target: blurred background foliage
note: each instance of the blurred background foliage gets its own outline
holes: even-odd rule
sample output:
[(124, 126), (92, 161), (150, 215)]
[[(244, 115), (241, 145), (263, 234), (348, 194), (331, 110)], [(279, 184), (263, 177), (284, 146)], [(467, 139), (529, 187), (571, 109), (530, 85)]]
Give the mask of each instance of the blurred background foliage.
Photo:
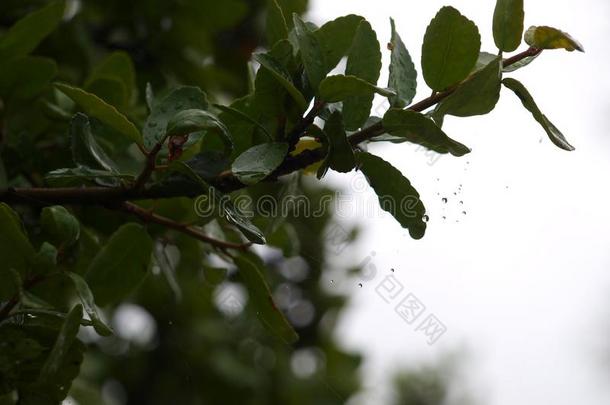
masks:
[[(73, 383), (69, 398), (80, 404), (343, 404), (361, 388), (359, 369), (363, 358), (342, 348), (335, 336), (336, 322), (348, 300), (320, 283), (322, 273), (329, 265), (326, 256), (334, 251), (322, 235), (335, 224), (331, 212), (319, 217), (290, 216), (260, 253), (269, 271), (266, 275), (278, 303), (301, 337), (298, 343), (291, 347), (270, 336), (246, 306), (247, 296), (235, 281), (236, 271), (230, 267), (227, 280), (215, 280), (212, 267), (227, 264), (195, 240), (151, 226), (147, 229), (155, 239), (156, 266), (130, 302), (104, 310), (117, 335), (103, 338), (84, 328), (80, 334), (88, 348), (79, 378)], [(175, 0), (69, 0), (64, 23), (36, 49), (36, 55), (53, 59), (59, 68), (56, 79), (82, 86), (104, 98), (108, 87), (121, 86), (124, 98), (112, 101), (133, 120), (141, 123), (147, 111), (143, 101), (147, 82), (160, 91), (180, 83), (199, 86), (214, 100), (230, 100), (248, 91), (248, 62), (254, 49), (264, 46), (265, 0)], [(43, 174), (66, 165), (70, 160), (67, 132), (69, 118), (52, 108), (63, 101), (60, 93), (49, 88), (38, 98), (5, 97), (0, 113), (2, 128), (2, 159), (11, 185), (40, 186)], [(84, 269), (107, 237), (128, 218), (101, 208), (78, 208), (82, 235), (73, 257), (68, 251), (65, 260), (78, 269)], [(443, 404), (448, 383), (434, 371), (403, 373), (396, 380), (397, 404)], [(137, 76), (122, 85), (94, 76), (100, 62), (117, 50), (129, 56)], [(28, 13), (47, 4), (42, 0), (1, 0), (0, 5), (0, 33)], [(69, 309), (71, 294), (65, 280), (50, 279), (34, 288), (32, 292), (61, 308)], [(284, 183), (315, 201), (333, 192), (295, 175)], [(36, 208), (20, 208), (20, 213), (35, 245), (44, 241), (38, 222), (39, 212)], [(156, 208), (171, 217), (188, 217), (192, 209), (187, 200), (173, 199)], [(281, 4), (286, 15), (305, 12), (308, 0), (283, 0)], [(276, 186), (261, 184), (248, 190), (253, 196), (279, 192)], [(345, 230), (348, 242), (357, 238), (357, 229)], [(0, 398), (0, 403), (13, 403), (13, 393)], [(263, 217), (257, 224), (262, 229), (271, 225)], [(207, 225), (210, 232), (224, 233), (212, 223)], [(127, 163), (130, 157), (126, 144), (123, 153)]]

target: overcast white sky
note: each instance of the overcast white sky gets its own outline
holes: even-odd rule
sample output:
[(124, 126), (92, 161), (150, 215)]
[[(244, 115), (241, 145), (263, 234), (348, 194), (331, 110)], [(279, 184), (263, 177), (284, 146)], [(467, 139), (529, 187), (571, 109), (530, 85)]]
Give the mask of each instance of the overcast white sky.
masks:
[[(385, 403), (390, 373), (398, 367), (432, 361), (453, 350), (465, 350), (467, 359), (461, 376), (482, 404), (501, 405), (551, 403), (555, 405), (610, 404), (609, 373), (602, 362), (610, 357), (608, 334), (610, 327), (610, 235), (609, 189), (605, 177), (610, 174), (609, 107), (610, 82), (607, 78), (610, 5), (607, 0), (539, 0), (526, 2), (526, 25), (551, 25), (565, 30), (584, 43), (586, 54), (546, 51), (533, 65), (513, 75), (527, 85), (544, 112), (564, 133), (577, 150), (571, 153), (557, 150), (512, 93), (505, 91), (497, 109), (489, 116), (446, 120), (445, 129), (450, 135), (471, 147), (473, 152), (465, 158), (443, 157), (431, 166), (427, 156), (410, 145), (377, 146), (371, 149), (403, 171), (419, 191), (430, 213), (429, 231), (422, 241), (414, 241), (388, 216), (368, 220), (354, 216), (351, 221), (366, 221), (366, 230), (358, 248), (344, 253), (337, 259), (357, 262), (376, 252), (371, 262), (378, 270), (377, 277), (360, 287), (352, 280), (348, 281), (335, 274), (333, 287), (350, 293), (353, 305), (343, 319), (340, 334), (347, 346), (366, 352), (367, 359), (364, 371), (366, 391), (356, 404)], [(365, 16), (377, 31), (382, 45), (389, 40), (388, 18), (392, 16), (419, 70), (420, 47), (426, 25), (442, 5), (453, 5), (480, 26), (484, 50), (494, 51), (490, 25), (495, 1), (433, 0), (418, 2), (382, 0), (314, 1), (310, 16), (317, 24), (351, 12)], [(426, 306), (426, 314), (435, 314), (449, 329), (437, 343), (429, 347), (423, 334), (404, 322), (375, 292), (375, 288), (392, 269), (405, 294), (412, 291)], [(346, 177), (332, 176), (328, 181), (337, 184), (361, 184)], [(422, 79), (417, 100), (430, 94)], [(372, 198), (367, 190), (354, 198)]]

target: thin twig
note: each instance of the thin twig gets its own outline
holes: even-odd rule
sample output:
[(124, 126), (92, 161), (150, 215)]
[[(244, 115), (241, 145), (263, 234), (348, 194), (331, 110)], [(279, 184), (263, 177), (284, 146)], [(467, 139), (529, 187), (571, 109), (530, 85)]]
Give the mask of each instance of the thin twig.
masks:
[(125, 202), (118, 207), (123, 211), (136, 216), (145, 222), (150, 222), (155, 223), (188, 235), (222, 250), (231, 249), (240, 250), (244, 251), (251, 246), (251, 243), (239, 244), (216, 239), (204, 234), (194, 227), (184, 224), (182, 224), (168, 218), (161, 216), (128, 202)]

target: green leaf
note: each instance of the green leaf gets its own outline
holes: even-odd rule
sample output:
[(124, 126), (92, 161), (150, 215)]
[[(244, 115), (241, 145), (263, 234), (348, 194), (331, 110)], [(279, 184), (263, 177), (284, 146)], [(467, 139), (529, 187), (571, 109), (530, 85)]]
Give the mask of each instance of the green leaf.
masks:
[(151, 112), (147, 119), (143, 128), (144, 144), (147, 148), (151, 148), (158, 142), (165, 137), (168, 122), (178, 113), (184, 110), (194, 109), (201, 110), (208, 110), (208, 104), (207, 97), (203, 91), (197, 87), (187, 86), (183, 86), (175, 89), (160, 101), (154, 104)]
[[(125, 93), (121, 105), (127, 105), (132, 99), (135, 94), (136, 88), (136, 82), (135, 71), (132, 60), (128, 54), (122, 51), (118, 51), (110, 54), (104, 59), (96, 65), (95, 69), (91, 73), (85, 83), (85, 87), (89, 92), (92, 88), (96, 88), (96, 82), (106, 83), (110, 80), (120, 83)], [(97, 94), (95, 91), (91, 91)]]
[(129, 182), (135, 179), (133, 175), (123, 175), (112, 172), (100, 170), (89, 169), (85, 167), (79, 167), (77, 168), (70, 168), (58, 169), (48, 173), (45, 177), (45, 181), (52, 187), (71, 187), (85, 185), (94, 185), (117, 186), (126, 181)]
[(66, 359), (70, 349), (75, 340), (80, 327), (80, 323), (83, 315), (83, 308), (79, 303), (69, 312), (63, 324), (52, 349), (40, 372), (38, 380), (42, 382), (55, 379), (56, 375), (60, 373), (60, 369)]
[(233, 148), (233, 141), (228, 129), (219, 119), (212, 114), (206, 111), (197, 109), (189, 109), (178, 112), (167, 122), (166, 136), (186, 135), (191, 133), (205, 130), (217, 132), (221, 135), (225, 147), (229, 155)]
[(96, 118), (113, 129), (126, 136), (132, 141), (140, 145), (142, 144), (142, 136), (136, 126), (114, 107), (110, 105), (95, 95), (87, 92), (79, 88), (73, 87), (66, 84), (57, 83), (56, 87), (69, 97), (82, 108), (85, 113), (90, 116)]
[(318, 39), (309, 28), (301, 19), (297, 14), (293, 14), (293, 18), (295, 30), (299, 45), (301, 56), (311, 87), (316, 93), (319, 85), (326, 75), (325, 62), (321, 46)]
[(327, 22), (314, 32), (322, 51), (325, 69), (325, 72), (328, 73), (337, 66), (343, 56), (346, 56), (353, 42), (357, 30), (360, 23), (364, 18), (360, 16), (352, 14), (338, 18), (332, 21)]
[(202, 192), (206, 194), (208, 198), (212, 197), (212, 201), (208, 201), (209, 204), (214, 204), (220, 216), (237, 227), (244, 235), (249, 240), (254, 243), (261, 244), (266, 244), (265, 239), (261, 231), (251, 223), (249, 219), (240, 213), (235, 207), (228, 196), (223, 195), (220, 191), (211, 186), (191, 167), (185, 163), (177, 160), (172, 168), (195, 181), (201, 187)]
[[(379, 78), (381, 67), (381, 53), (379, 43), (375, 33), (371, 26), (367, 21), (363, 20), (359, 25), (355, 35), (353, 43), (348, 56), (345, 74), (358, 77), (372, 84), (376, 84)], [(369, 116), (372, 106), (374, 95), (372, 94), (355, 97), (351, 97), (343, 101), (343, 116), (347, 130), (356, 130), (362, 126)]]
[(471, 77), (456, 88), (455, 92), (450, 95), (441, 102), (437, 107), (434, 114), (436, 116), (442, 116), (446, 114), (462, 117), (487, 114), (494, 109), (500, 97), (502, 59), (497, 57), (485, 67), (472, 75)]
[(26, 55), (33, 51), (41, 41), (57, 28), (63, 16), (65, 7), (64, 1), (57, 1), (51, 3), (45, 7), (31, 13), (14, 24), (5, 35), (0, 38), (0, 60), (6, 61), (13, 58)]
[(85, 310), (89, 316), (96, 332), (102, 336), (109, 336), (113, 334), (112, 329), (105, 324), (101, 318), (95, 305), (93, 293), (91, 291), (86, 281), (78, 274), (70, 272), (66, 272), (67, 276), (70, 278), (74, 285), (77, 293)]
[(389, 98), (392, 107), (404, 108), (411, 103), (416, 94), (417, 82), (417, 73), (414, 64), (408, 51), (399, 34), (396, 32), (394, 19), (390, 18), (391, 28), (391, 40), (389, 45), (391, 49), (391, 56), (389, 70), (389, 76), (388, 87), (395, 90), (397, 95)]
[(440, 9), (426, 30), (422, 51), (422, 68), (424, 78), (429, 87), (436, 91), (442, 91), (466, 78), (474, 67), (479, 55), (480, 45), (480, 37), (478, 29), (474, 23), (463, 16), (455, 8), (447, 6)]
[(27, 100), (33, 98), (41, 93), (46, 88), (57, 73), (57, 65), (53, 60), (46, 58), (35, 56), (24, 56), (9, 61), (5, 63), (0, 64), (0, 96), (6, 100), (14, 98), (23, 100)]
[(532, 26), (525, 32), (525, 42), (533, 48), (542, 49), (565, 49), (571, 52), (575, 50), (582, 52), (584, 52), (584, 48), (578, 41), (568, 34), (555, 28), (546, 26)]
[(288, 29), (285, 17), (281, 8), (276, 0), (268, 0), (266, 29), (267, 41), (270, 48), (277, 42), (288, 38)]
[(252, 254), (243, 254), (234, 258), (235, 263), (239, 269), (238, 275), (244, 283), (248, 291), (249, 297), (249, 302), (253, 307), (260, 321), (270, 332), (289, 344), (295, 343), (298, 339), (298, 335), (275, 304), (272, 297), (271, 292), (264, 278), (264, 265), (258, 257)]
[(231, 169), (233, 173), (243, 184), (250, 185), (256, 184), (264, 179), (282, 164), (288, 152), (288, 143), (271, 142), (257, 145), (243, 152), (233, 163)]
[(0, 301), (5, 301), (11, 298), (16, 292), (13, 285), (10, 270), (14, 269), (18, 271), (20, 275), (24, 275), (36, 253), (24, 232), (18, 215), (6, 204), (0, 203), (0, 243)]
[(400, 224), (404, 228), (408, 229), (412, 238), (416, 239), (420, 239), (424, 236), (426, 228), (426, 223), (423, 218), (425, 214), (425, 208), (418, 193), (412, 186), (408, 179), (403, 176), (400, 171), (384, 160), (380, 157), (367, 153), (363, 152), (357, 154), (357, 159), (360, 169), (365, 176), (369, 184), (378, 196), (381, 208), (391, 214)]
[(558, 147), (567, 151), (572, 151), (576, 149), (568, 142), (564, 136), (546, 116), (542, 113), (529, 92), (522, 83), (512, 78), (505, 78), (502, 82), (502, 84), (514, 92), (519, 98), (526, 109), (531, 112), (536, 121), (542, 126), (551, 141)]
[(272, 136), (263, 125), (245, 113), (235, 108), (230, 106), (226, 106), (218, 104), (214, 104), (214, 106), (223, 112), (236, 118), (239, 120), (246, 122), (255, 126), (263, 132), (270, 141), (274, 140)]
[(376, 86), (362, 79), (355, 76), (337, 75), (333, 75), (325, 78), (320, 85), (319, 91), (321, 99), (327, 102), (337, 102), (352, 98), (366, 97), (367, 99), (376, 93), (386, 97), (391, 97), (397, 95), (390, 89), (384, 89)]
[(329, 141), (329, 152), (325, 162), (329, 167), (338, 172), (345, 173), (350, 172), (356, 165), (353, 149), (348, 141), (346, 133), (343, 124), (343, 119), (340, 112), (333, 112), (326, 122), (324, 129)]
[(302, 93), (296, 88), (291, 79), (290, 74), (278, 60), (268, 53), (259, 53), (253, 55), (254, 60), (261, 64), (261, 66), (268, 70), (284, 88), (296, 102), (300, 109), (305, 110), (308, 104)]
[(140, 283), (147, 276), (152, 252), (152, 241), (146, 230), (141, 226), (133, 223), (129, 223), (122, 226), (113, 234), (99, 253), (95, 256), (86, 273), (85, 278), (95, 297), (97, 303), (101, 306), (117, 303), (128, 296)]
[(41, 275), (47, 275), (57, 268), (57, 261), (58, 251), (56, 247), (51, 244), (47, 242), (43, 242), (39, 250), (34, 258), (32, 266), (34, 274)]
[(43, 208), (40, 219), (40, 223), (44, 233), (49, 236), (51, 240), (56, 246), (61, 247), (71, 246), (73, 244), (78, 240), (80, 233), (80, 226), (79, 221), (62, 206), (52, 206)]
[(73, 117), (70, 124), (70, 132), (72, 156), (75, 164), (80, 167), (85, 167), (91, 169), (99, 169), (111, 172), (116, 172), (116, 164), (106, 153), (97, 142), (92, 132), (90, 122), (87, 116), (81, 113), (77, 113)]
[(413, 111), (397, 109), (390, 109), (385, 114), (382, 121), (385, 131), (392, 135), (402, 137), (413, 143), (419, 144), (438, 153), (450, 153), (455, 156), (462, 156), (470, 152), (470, 149), (464, 145), (450, 138), (431, 120), (427, 118), (422, 114)]
[(523, 0), (497, 0), (493, 20), (493, 34), (495, 43), (499, 50), (505, 52), (511, 52), (515, 50), (519, 47), (524, 28), (524, 13)]

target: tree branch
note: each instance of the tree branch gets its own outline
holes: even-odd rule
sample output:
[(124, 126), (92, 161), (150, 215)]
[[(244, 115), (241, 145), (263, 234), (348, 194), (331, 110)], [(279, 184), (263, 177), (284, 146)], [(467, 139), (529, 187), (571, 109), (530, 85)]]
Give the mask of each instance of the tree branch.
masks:
[[(5, 190), (0, 190), (0, 201), (10, 203), (20, 203), (30, 205), (69, 204), (80, 205), (110, 205), (132, 200), (155, 199), (178, 197), (194, 197), (198, 195), (200, 190), (196, 189), (186, 192), (179, 190), (170, 190), (154, 187), (141, 189), (120, 187), (112, 188), (101, 187), (47, 188), (12, 188)], [(279, 168), (268, 177), (267, 181), (274, 181), (279, 177), (302, 169), (324, 158), (322, 148), (314, 150), (306, 150), (296, 156), (288, 156)], [(223, 173), (210, 183), (220, 191), (227, 193), (246, 187), (229, 171)], [(460, 86), (458, 85), (443, 92), (436, 93), (408, 107), (409, 110), (421, 112), (435, 105), (453, 93)], [(353, 147), (383, 133), (383, 124), (379, 122), (349, 136), (348, 140)], [(311, 124), (322, 108), (324, 104), (318, 103), (291, 132), (291, 136), (301, 136)], [(504, 66), (509, 66), (530, 57), (539, 55), (543, 51), (535, 48), (530, 48), (503, 61)], [(144, 172), (138, 177), (147, 179), (149, 175)]]

